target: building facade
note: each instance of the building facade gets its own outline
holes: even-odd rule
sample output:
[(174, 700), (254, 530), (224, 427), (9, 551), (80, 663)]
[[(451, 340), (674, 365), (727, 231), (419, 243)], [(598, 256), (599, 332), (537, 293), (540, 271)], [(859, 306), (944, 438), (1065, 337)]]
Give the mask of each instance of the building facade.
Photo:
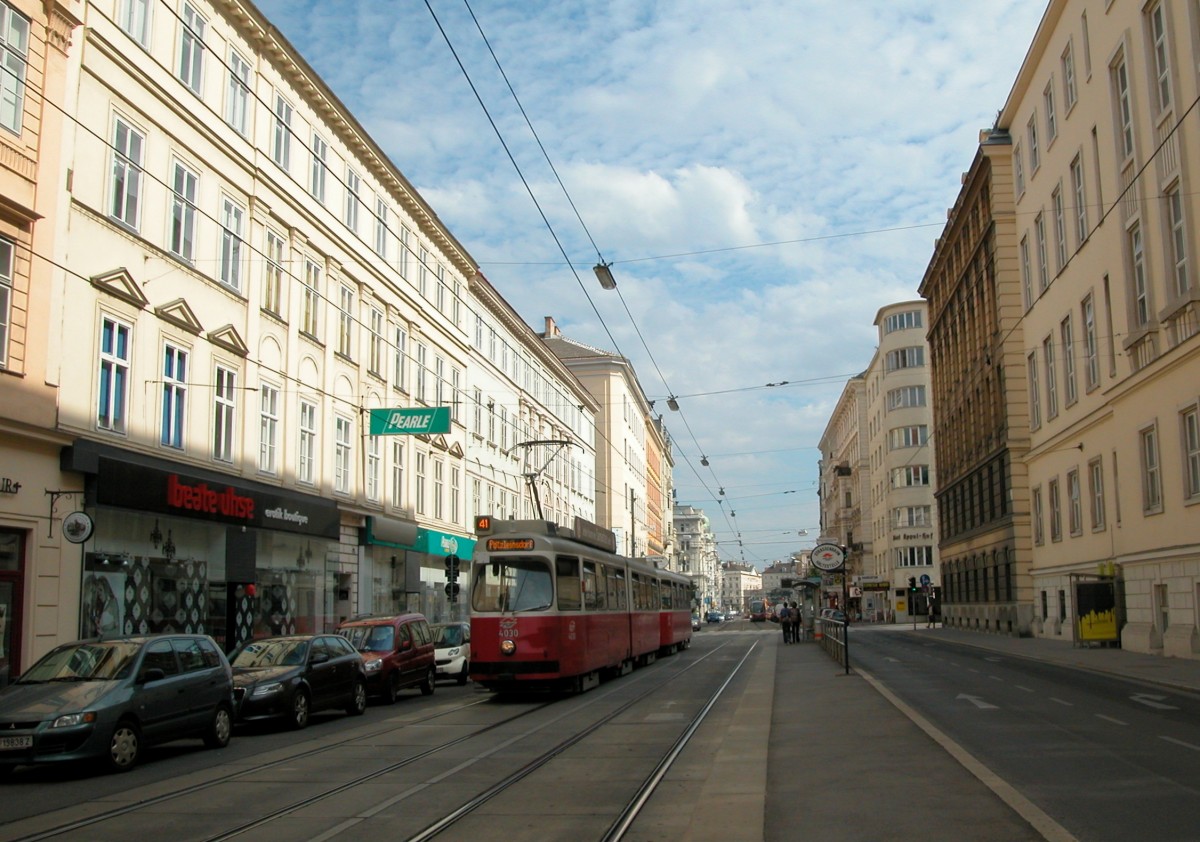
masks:
[[(936, 522), (933, 489), (937, 472), (932, 452), (933, 410), (931, 400), (929, 350), (924, 336), (929, 317), (925, 300), (899, 302), (880, 309), (874, 322), (879, 336), (876, 352), (865, 374), (872, 524), (872, 549), (855, 584), (861, 591), (863, 617), (873, 620), (910, 620), (916, 613), (925, 616), (942, 583), (938, 565)], [(915, 595), (908, 590), (911, 577), (920, 588)]]
[[(1200, 293), (1198, 223), (1200, 219), (1200, 130), (1192, 110), (1200, 93), (1200, 5), (1168, 0), (1052, 0), (997, 122), (1012, 138), (1010, 161), (1017, 229), (1028, 412), (1028, 479), (1031, 503), (1032, 630), (1036, 635), (1070, 637), (1120, 629), (1120, 644), (1134, 651), (1200, 658)], [(1114, 587), (1106, 601), (1097, 604), (1088, 594), (1107, 581)]]
[(721, 605), (721, 568), (718, 556), (716, 538), (707, 515), (700, 509), (690, 505), (676, 504), (673, 508), (673, 517), (676, 540), (676, 569), (692, 579), (695, 592), (694, 596), (696, 608), (701, 611), (715, 610)]
[[(866, 560), (873, 556), (871, 480), (866, 389), (866, 375), (858, 375), (847, 382), (819, 442), (821, 457), (819, 466), (820, 490), (821, 542), (832, 542), (847, 548), (844, 573), (824, 575), (822, 589), (824, 605), (841, 605), (843, 598), (843, 574), (852, 581), (864, 573)], [(850, 606), (853, 610), (859, 603), (854, 599)]]
[(724, 609), (739, 614), (749, 610), (749, 594), (763, 591), (763, 574), (750, 564), (738, 562), (723, 562), (721, 566), (721, 603)]

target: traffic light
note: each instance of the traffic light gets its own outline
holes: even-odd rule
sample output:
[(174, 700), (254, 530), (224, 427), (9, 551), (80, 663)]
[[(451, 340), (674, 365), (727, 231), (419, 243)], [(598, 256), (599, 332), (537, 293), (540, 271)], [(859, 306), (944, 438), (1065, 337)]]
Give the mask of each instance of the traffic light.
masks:
[(915, 577), (909, 577), (908, 584), (910, 592), (916, 592), (917, 586)]
[(459, 569), (461, 561), (459, 557), (455, 555), (448, 555), (445, 560), (446, 575), (447, 583), (445, 586), (445, 592), (451, 603), (457, 603), (460, 590), (460, 586), (457, 581), (459, 577)]

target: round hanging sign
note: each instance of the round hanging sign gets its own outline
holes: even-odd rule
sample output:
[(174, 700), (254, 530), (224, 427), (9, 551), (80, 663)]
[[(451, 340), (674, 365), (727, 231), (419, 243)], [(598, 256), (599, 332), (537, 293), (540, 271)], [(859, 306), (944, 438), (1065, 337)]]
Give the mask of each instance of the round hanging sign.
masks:
[(825, 572), (831, 572), (839, 569), (844, 565), (845, 555), (843, 548), (836, 544), (825, 543), (815, 546), (811, 554), (811, 562), (814, 567)]
[(63, 534), (69, 542), (79, 544), (89, 540), (94, 530), (94, 522), (89, 515), (81, 511), (75, 511), (64, 517), (62, 524)]

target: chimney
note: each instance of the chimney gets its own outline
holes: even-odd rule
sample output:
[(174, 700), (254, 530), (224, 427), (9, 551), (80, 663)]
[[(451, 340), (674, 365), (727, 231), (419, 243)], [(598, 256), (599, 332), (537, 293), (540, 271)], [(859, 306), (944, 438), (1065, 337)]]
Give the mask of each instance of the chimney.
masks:
[(546, 338), (552, 338), (560, 336), (561, 334), (552, 316), (544, 316), (545, 330), (543, 336)]

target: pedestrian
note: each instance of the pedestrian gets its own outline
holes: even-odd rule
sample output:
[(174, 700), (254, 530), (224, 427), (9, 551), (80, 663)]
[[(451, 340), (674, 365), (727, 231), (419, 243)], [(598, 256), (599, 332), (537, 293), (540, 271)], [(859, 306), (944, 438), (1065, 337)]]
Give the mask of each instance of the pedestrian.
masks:
[(800, 642), (801, 638), (801, 626), (802, 614), (797, 604), (794, 600), (791, 604), (789, 618), (791, 620), (792, 630), (791, 638), (793, 643)]
[(935, 613), (933, 601), (930, 600), (927, 607), (928, 615), (927, 627), (935, 627)]
[(784, 644), (792, 643), (792, 627), (790, 617), (790, 612), (788, 604), (783, 602), (777, 616), (782, 630)]

